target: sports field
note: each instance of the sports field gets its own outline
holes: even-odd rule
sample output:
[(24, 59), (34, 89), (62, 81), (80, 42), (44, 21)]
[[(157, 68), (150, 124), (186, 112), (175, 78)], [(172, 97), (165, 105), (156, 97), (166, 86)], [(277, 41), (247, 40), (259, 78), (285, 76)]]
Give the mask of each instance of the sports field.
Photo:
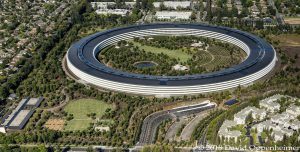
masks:
[(163, 53), (167, 55), (172, 58), (178, 59), (178, 57), (180, 61), (185, 62), (192, 57), (192, 56), (186, 53), (181, 50), (177, 49), (178, 50), (172, 50), (165, 48), (151, 47), (153, 46), (141, 45), (140, 43), (132, 41), (129, 42), (131, 42), (135, 45), (133, 46), (137, 46), (141, 49), (143, 49), (147, 52), (151, 52), (157, 54)]
[(78, 99), (80, 100), (71, 101), (68, 103), (64, 110), (66, 112), (69, 114), (73, 114), (73, 119), (69, 121), (66, 121), (66, 125), (64, 129), (65, 130), (71, 131), (72, 130), (83, 130), (88, 128), (90, 123), (94, 122), (94, 120), (86, 115), (93, 113), (96, 113), (96, 118), (101, 118), (103, 114), (104, 114), (106, 109), (110, 108), (113, 109), (114, 107), (113, 105), (105, 103), (105, 102), (93, 99)]

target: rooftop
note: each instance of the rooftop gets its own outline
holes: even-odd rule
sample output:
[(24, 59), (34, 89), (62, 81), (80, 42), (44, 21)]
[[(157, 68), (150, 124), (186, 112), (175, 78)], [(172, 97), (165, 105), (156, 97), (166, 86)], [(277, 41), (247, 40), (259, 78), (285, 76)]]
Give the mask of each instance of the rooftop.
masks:
[(154, 7), (159, 8), (162, 3), (163, 3), (164, 6), (176, 9), (176, 8), (180, 7), (183, 8), (187, 8), (191, 6), (191, 1), (166, 1), (162, 2), (153, 2)]
[(189, 19), (190, 15), (191, 17), (192, 12), (190, 11), (186, 12), (174, 11), (157, 11), (155, 15), (158, 18), (167, 18), (182, 19)]
[(23, 122), (30, 112), (32, 110), (21, 110), (17, 115), (13, 121), (11, 122), (9, 126), (20, 126), (22, 122)]
[(30, 98), (26, 105), (31, 106), (39, 106), (40, 103), (43, 98), (41, 97), (39, 98)]

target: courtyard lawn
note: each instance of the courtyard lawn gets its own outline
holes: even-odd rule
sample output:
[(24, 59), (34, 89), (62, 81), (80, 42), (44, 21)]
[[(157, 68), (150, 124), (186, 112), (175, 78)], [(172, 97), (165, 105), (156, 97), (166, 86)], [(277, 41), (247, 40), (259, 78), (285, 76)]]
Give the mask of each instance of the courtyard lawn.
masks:
[(178, 57), (181, 62), (185, 62), (192, 57), (192, 56), (186, 53), (181, 50), (177, 49), (178, 50), (172, 50), (165, 48), (160, 48), (144, 45), (143, 46), (139, 43), (138, 42), (130, 41), (131, 42), (135, 45), (133, 46), (138, 46), (140, 49), (144, 49), (146, 52), (150, 52), (158, 54), (162, 53), (168, 55), (169, 57), (178, 59)]
[(88, 128), (90, 124), (91, 123), (95, 121), (91, 118), (87, 116), (87, 114), (96, 113), (96, 118), (101, 118), (103, 114), (104, 114), (106, 109), (110, 108), (112, 109), (114, 108), (113, 105), (105, 103), (106, 102), (96, 100), (94, 99), (78, 99), (80, 100), (71, 101), (68, 103), (64, 110), (66, 112), (69, 114), (73, 114), (73, 118), (74, 117), (72, 120), (65, 122), (67, 123), (64, 129), (69, 131), (74, 130), (83, 130)]

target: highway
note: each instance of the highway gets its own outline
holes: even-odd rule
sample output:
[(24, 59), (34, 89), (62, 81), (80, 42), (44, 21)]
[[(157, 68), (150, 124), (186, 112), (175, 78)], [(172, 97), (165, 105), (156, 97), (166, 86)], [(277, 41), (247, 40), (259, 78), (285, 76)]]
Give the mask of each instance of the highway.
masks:
[(144, 119), (139, 140), (139, 142), (135, 145), (140, 146), (141, 146), (154, 143), (155, 141), (155, 137), (158, 126), (164, 121), (168, 119), (176, 120), (176, 118), (181, 117), (187, 116), (193, 114), (199, 113), (205, 110), (211, 109), (217, 106), (216, 105), (215, 103), (211, 103), (208, 101), (206, 101), (200, 104), (197, 104), (175, 108), (168, 110), (161, 111), (151, 114)]

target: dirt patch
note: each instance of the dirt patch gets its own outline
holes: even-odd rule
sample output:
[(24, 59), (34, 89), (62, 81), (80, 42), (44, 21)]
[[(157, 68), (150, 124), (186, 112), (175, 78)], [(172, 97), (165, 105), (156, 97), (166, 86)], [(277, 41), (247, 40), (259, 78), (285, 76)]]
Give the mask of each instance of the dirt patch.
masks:
[(280, 42), (279, 45), (282, 46), (287, 46), (300, 47), (300, 35), (298, 34), (283, 34), (279, 35), (273, 35), (271, 38)]
[(56, 130), (60, 131), (63, 130), (65, 122), (63, 119), (49, 119), (45, 124), (44, 126), (49, 129), (52, 130)]
[[(295, 59), (295, 63), (293, 64), (297, 67), (300, 67), (300, 46), (283, 46), (281, 47), (285, 54), (290, 58)], [(295, 56), (298, 56), (296, 59)]]
[(284, 18), (285, 23), (293, 25), (299, 25), (300, 23), (300, 18)]

